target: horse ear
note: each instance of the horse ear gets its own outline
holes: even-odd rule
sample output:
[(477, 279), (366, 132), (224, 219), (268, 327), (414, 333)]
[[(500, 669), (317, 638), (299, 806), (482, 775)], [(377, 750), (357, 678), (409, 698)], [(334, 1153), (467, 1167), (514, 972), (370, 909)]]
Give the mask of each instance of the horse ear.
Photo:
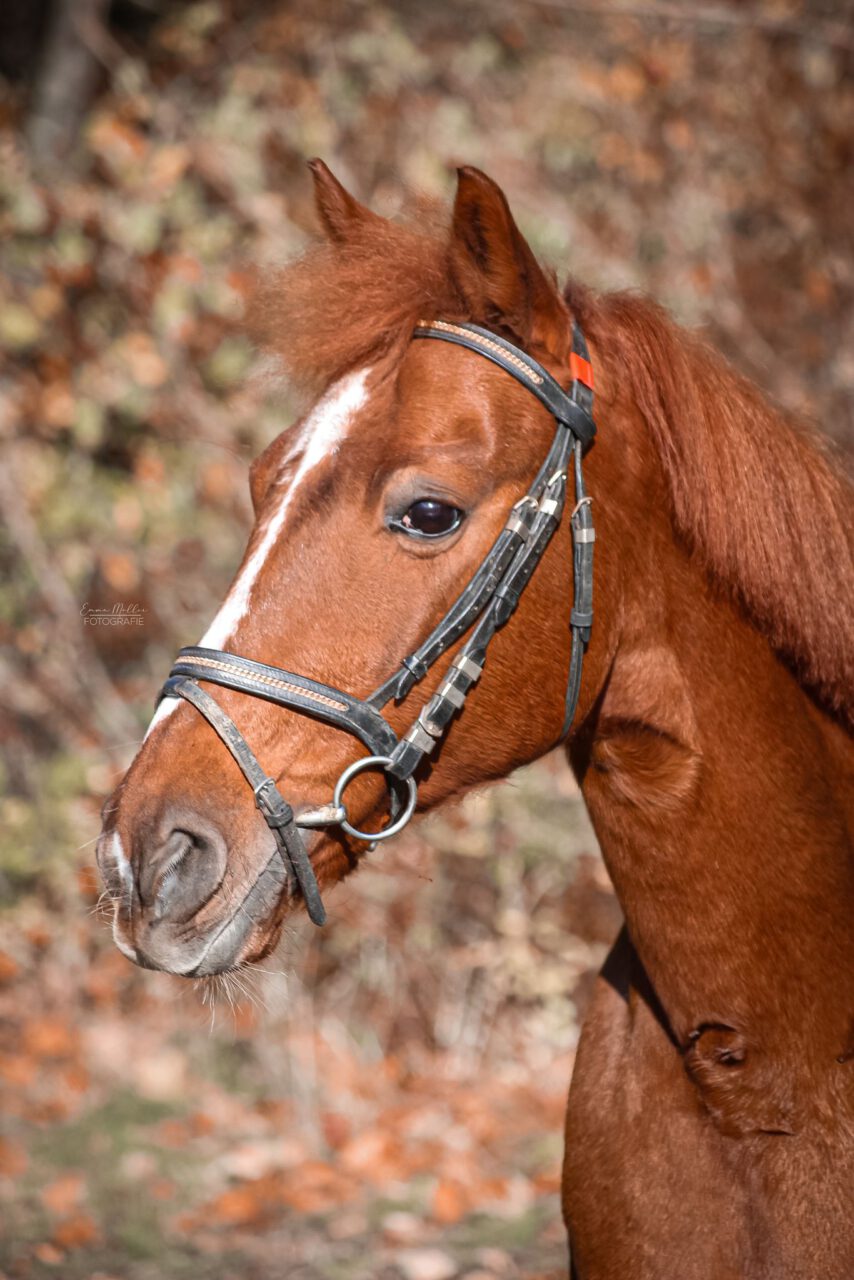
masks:
[(488, 321), (503, 323), (520, 339), (523, 346), (540, 346), (561, 362), (566, 361), (571, 345), (570, 314), (552, 279), (544, 272), (514, 221), (502, 189), (480, 170), (467, 166), (458, 170), (458, 184), (453, 215), (451, 241), (451, 263), (458, 283), (468, 303)]
[(316, 209), (325, 233), (330, 240), (343, 243), (353, 230), (368, 223), (382, 221), (379, 217), (357, 201), (342, 185), (322, 160), (315, 158), (308, 162), (313, 176)]

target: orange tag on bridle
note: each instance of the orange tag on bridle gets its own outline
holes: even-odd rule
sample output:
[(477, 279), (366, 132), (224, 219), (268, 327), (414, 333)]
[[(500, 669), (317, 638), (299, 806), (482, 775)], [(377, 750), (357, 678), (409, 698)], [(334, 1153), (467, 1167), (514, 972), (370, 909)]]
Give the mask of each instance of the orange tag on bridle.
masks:
[(569, 357), (569, 365), (571, 374), (574, 380), (578, 380), (586, 386), (592, 391), (594, 387), (594, 382), (592, 366), (590, 362), (573, 351)]

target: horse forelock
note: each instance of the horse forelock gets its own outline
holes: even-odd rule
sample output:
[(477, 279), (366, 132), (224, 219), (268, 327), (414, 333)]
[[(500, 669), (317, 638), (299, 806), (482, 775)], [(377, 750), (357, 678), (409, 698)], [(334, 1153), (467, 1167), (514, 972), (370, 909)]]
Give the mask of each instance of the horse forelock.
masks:
[(628, 384), (628, 392), (645, 420), (671, 497), (673, 527), (701, 559), (713, 580), (737, 598), (751, 620), (826, 706), (850, 723), (854, 722), (854, 556), (852, 552), (854, 492), (829, 442), (771, 405), (761, 392), (693, 334), (678, 327), (661, 307), (637, 294), (594, 295), (570, 285), (567, 300), (618, 380)]
[(447, 230), (431, 226), (426, 214), (420, 223), (375, 222), (355, 230), (345, 245), (320, 241), (257, 287), (250, 313), (250, 327), (262, 346), (276, 354), (292, 387), (307, 398), (314, 398), (342, 374), (408, 342), (417, 321), (441, 315), (464, 320), (461, 295), (449, 268)]

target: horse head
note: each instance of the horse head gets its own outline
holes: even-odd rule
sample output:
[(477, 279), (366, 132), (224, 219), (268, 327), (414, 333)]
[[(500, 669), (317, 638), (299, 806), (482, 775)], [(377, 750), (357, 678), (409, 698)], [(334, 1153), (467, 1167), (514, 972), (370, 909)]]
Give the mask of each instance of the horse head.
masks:
[[(377, 832), (417, 788), (421, 811), (540, 756), (563, 735), (567, 678), (577, 698), (581, 646), (590, 629), (576, 625), (572, 657), (569, 618), (573, 553), (569, 518), (559, 523), (574, 441), (580, 468), (581, 440), (555, 422), (542, 388), (558, 398), (588, 362), (578, 351), (568, 306), (523, 239), (500, 189), (476, 169), (461, 169), (450, 229), (438, 235), (392, 224), (362, 207), (319, 161), (312, 165), (323, 241), (260, 297), (267, 344), (279, 350), (292, 381), (310, 402), (302, 419), (283, 431), (251, 465), (250, 479), (255, 521), (238, 575), (198, 648), (184, 651), (138, 755), (108, 804), (97, 857), (115, 905), (114, 936), (122, 951), (140, 964), (184, 974), (213, 974), (268, 955), (300, 895), (331, 886), (353, 870), (371, 841), (356, 834)], [(477, 661), (448, 670), (467, 638), (458, 625), (445, 636), (441, 662), (401, 667), (447, 613), (478, 569), (493, 592), (514, 555), (520, 567), (513, 606), (507, 589), (481, 680)], [(442, 691), (454, 731), (429, 739), (432, 721), (421, 719), (386, 771), (362, 770), (347, 780), (346, 821), (318, 827), (339, 779), (365, 753), (336, 721), (336, 705), (372, 725), (378, 685), (390, 699), (373, 754), (385, 750)], [(538, 540), (537, 573), (526, 574), (524, 543)], [(292, 877), (281, 834), (286, 822), (296, 848)], [(488, 360), (454, 341), (412, 341), (431, 336), (464, 338)]]

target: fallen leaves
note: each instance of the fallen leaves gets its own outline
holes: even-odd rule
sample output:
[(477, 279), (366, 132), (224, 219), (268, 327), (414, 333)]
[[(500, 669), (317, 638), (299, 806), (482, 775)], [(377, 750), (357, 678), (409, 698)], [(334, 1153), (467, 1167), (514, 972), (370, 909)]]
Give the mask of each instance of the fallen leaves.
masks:
[(67, 1251), (81, 1249), (95, 1244), (100, 1238), (100, 1233), (97, 1225), (91, 1214), (79, 1213), (64, 1220), (57, 1225), (52, 1236), (52, 1243), (59, 1249)]
[(204, 1226), (210, 1228), (261, 1228), (274, 1226), (281, 1221), (282, 1211), (287, 1208), (301, 1214), (313, 1215), (332, 1211), (360, 1197), (359, 1184), (326, 1162), (308, 1159), (292, 1170), (271, 1172), (256, 1178), (245, 1180), (227, 1189), (192, 1213), (182, 1217), (179, 1222), (180, 1228), (191, 1233)]
[(11, 351), (23, 352), (36, 346), (44, 334), (39, 318), (29, 307), (12, 302), (1, 302), (0, 307), (0, 342)]
[(35, 1080), (37, 1072), (37, 1063), (31, 1056), (13, 1053), (0, 1053), (0, 1079), (8, 1086), (24, 1089)]
[(68, 1020), (60, 1016), (42, 1016), (29, 1019), (24, 1024), (22, 1042), (25, 1052), (36, 1059), (55, 1059), (68, 1058), (74, 1054), (78, 1046), (79, 1036)]
[(35, 1246), (32, 1252), (35, 1259), (47, 1266), (53, 1267), (58, 1266), (63, 1263), (65, 1259), (65, 1255), (61, 1250), (51, 1243), (45, 1242)]
[(187, 1098), (191, 1087), (189, 1065), (186, 1054), (171, 1046), (163, 1046), (136, 1060), (129, 1068), (129, 1074), (139, 1095), (144, 1098), (165, 1102)]
[(95, 1245), (101, 1241), (101, 1233), (95, 1218), (84, 1206), (88, 1190), (85, 1176), (81, 1171), (65, 1173), (42, 1187), (39, 1194), (39, 1200), (52, 1222), (50, 1239), (36, 1246), (33, 1252), (38, 1260), (50, 1266), (58, 1266), (69, 1252), (85, 1249)]
[(138, 167), (148, 148), (147, 140), (139, 130), (107, 111), (94, 115), (88, 130), (88, 143), (93, 155), (100, 160), (111, 177), (121, 180)]
[(406, 1280), (449, 1280), (457, 1274), (457, 1265), (453, 1257), (443, 1250), (432, 1248), (400, 1251), (396, 1256), (396, 1264), (401, 1269)]
[(7, 985), (14, 981), (20, 971), (17, 961), (5, 951), (0, 950), (0, 986)]
[(131, 331), (111, 348), (111, 358), (126, 370), (132, 380), (141, 387), (150, 388), (160, 387), (165, 382), (169, 372), (166, 362), (156, 347), (153, 339), (149, 334), (139, 331)]
[(43, 1187), (40, 1193), (41, 1202), (51, 1214), (59, 1216), (69, 1215), (72, 1211), (78, 1207), (83, 1198), (85, 1190), (85, 1182), (82, 1173), (66, 1173)]
[(21, 1143), (0, 1135), (0, 1177), (7, 1178), (17, 1178), (27, 1169), (28, 1161), (26, 1150)]
[(191, 151), (189, 146), (184, 143), (175, 143), (158, 147), (151, 154), (145, 175), (146, 181), (153, 190), (165, 197), (174, 188), (186, 172), (191, 162)]
[(450, 1225), (458, 1222), (473, 1208), (470, 1189), (451, 1179), (441, 1179), (436, 1185), (431, 1204), (431, 1217), (440, 1224)]

